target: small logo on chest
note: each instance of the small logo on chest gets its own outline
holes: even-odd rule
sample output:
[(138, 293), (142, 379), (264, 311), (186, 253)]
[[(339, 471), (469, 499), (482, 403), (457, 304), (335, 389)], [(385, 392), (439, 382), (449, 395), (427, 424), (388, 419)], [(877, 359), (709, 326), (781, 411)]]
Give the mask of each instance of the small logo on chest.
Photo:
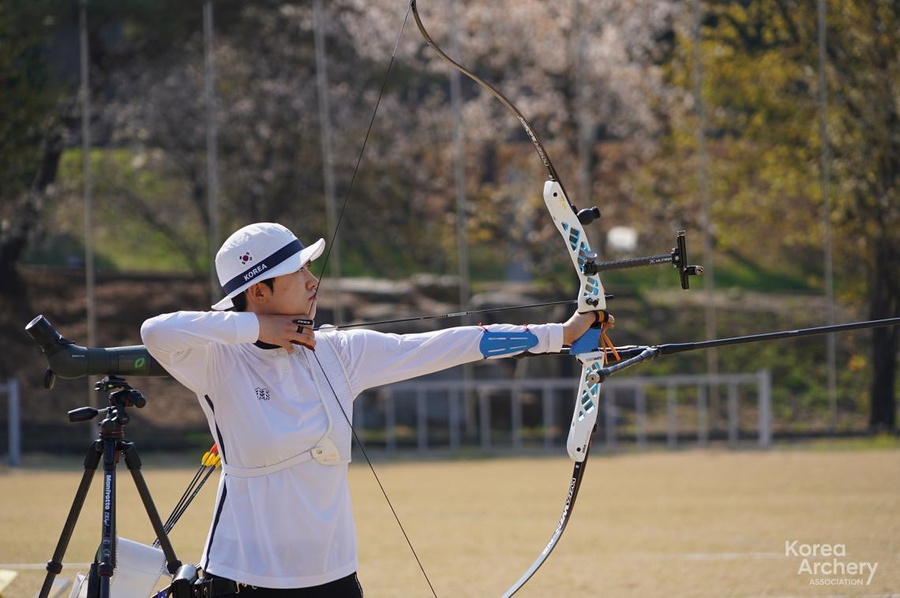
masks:
[(266, 401), (270, 400), (270, 391), (266, 388), (256, 387), (255, 390), (256, 398), (261, 401)]

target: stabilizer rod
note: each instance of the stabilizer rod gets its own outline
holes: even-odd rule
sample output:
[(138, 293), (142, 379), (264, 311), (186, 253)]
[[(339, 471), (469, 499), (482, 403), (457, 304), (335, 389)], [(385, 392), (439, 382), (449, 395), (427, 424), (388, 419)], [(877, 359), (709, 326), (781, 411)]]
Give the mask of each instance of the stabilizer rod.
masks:
[(626, 347), (627, 354), (632, 356), (602, 369), (597, 373), (601, 381), (616, 373), (645, 361), (653, 359), (661, 355), (666, 355), (725, 346), (827, 334), (855, 330), (896, 326), (900, 326), (900, 317), (831, 325), (765, 333), (701, 341), (681, 343), (671, 343), (653, 346), (641, 347)]

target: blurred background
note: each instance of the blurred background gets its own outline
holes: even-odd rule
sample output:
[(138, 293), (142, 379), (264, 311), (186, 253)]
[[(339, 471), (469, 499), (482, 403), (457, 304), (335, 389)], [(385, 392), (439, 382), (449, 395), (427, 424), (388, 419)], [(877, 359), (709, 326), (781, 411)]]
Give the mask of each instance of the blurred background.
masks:
[[(104, 402), (84, 379), (58, 381), (53, 392), (42, 388), (43, 357), (23, 328), (41, 313), (69, 340), (88, 346), (138, 345), (141, 321), (169, 309), (205, 309), (220, 296), (211, 258), (228, 233), (252, 221), (281, 221), (307, 243), (324, 236), (331, 244), (322, 283), (320, 323), (345, 323), (572, 298), (576, 279), (540, 195), (545, 171), (518, 122), (498, 101), (448, 67), (422, 40), (403, 0), (206, 0), (6, 0), (0, 4), (0, 330), (0, 455), (66, 452), (84, 446), (95, 430), (68, 423), (64, 412), (88, 402)], [(598, 206), (604, 215), (588, 232), (602, 260), (669, 253), (678, 230), (687, 230), (689, 258), (707, 271), (684, 293), (672, 267), (603, 273), (618, 344), (687, 341), (900, 315), (900, 6), (892, 0), (793, 1), (639, 0), (490, 1), (421, 3), (422, 18), (439, 45), (515, 103), (540, 135), (576, 207)], [(801, 438), (895, 433), (899, 327), (747, 346), (660, 359), (635, 372), (655, 381), (621, 381), (604, 408), (600, 435), (609, 451), (624, 443), (762, 444)], [(459, 447), (560, 449), (567, 431), (578, 364), (564, 356), (480, 364), (428, 380), (431, 385), (373, 392), (358, 402), (357, 418), (364, 440), (384, 449)], [(149, 399), (128, 431), (144, 450), (208, 449), (209, 435), (195, 398), (170, 379), (130, 379)], [(463, 321), (543, 322), (567, 318), (569, 307), (483, 315)], [(383, 327), (392, 332), (458, 324), (460, 319)]]

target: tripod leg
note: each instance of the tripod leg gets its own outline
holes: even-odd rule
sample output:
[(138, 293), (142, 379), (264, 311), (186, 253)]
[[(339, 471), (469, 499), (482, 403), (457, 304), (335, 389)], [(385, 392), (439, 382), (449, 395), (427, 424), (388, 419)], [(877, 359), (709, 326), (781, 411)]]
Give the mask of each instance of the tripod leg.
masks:
[(101, 532), (101, 539), (99, 551), (99, 559), (96, 563), (99, 585), (99, 597), (104, 598), (109, 598), (111, 592), (110, 588), (111, 578), (114, 573), (116, 564), (116, 467), (120, 441), (111, 433), (101, 432), (103, 451), (104, 473), (104, 481)]
[(131, 474), (152, 526), (167, 561), (167, 571), (174, 576), (182, 564), (177, 558), (171, 543), (165, 530), (162, 520), (154, 503), (145, 480), (141, 471), (141, 461), (133, 442), (123, 442), (123, 451), (126, 464)]
[(66, 551), (92, 481), (94, 475), (98, 466), (102, 452), (102, 443), (96, 440), (88, 450), (84, 460), (84, 473), (74, 498), (56, 548), (51, 559), (47, 564), (46, 568), (48, 572), (39, 594), (39, 598), (48, 598), (54, 579), (62, 570), (62, 560)]

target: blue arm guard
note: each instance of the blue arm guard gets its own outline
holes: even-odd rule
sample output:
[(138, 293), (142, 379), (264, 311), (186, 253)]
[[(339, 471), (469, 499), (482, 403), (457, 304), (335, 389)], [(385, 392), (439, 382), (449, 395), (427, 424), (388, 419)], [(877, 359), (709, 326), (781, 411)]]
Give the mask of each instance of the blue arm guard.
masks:
[(479, 347), (480, 351), (485, 358), (501, 357), (507, 355), (523, 352), (537, 345), (539, 341), (535, 334), (527, 330), (519, 332), (498, 332), (486, 330), (484, 332)]

